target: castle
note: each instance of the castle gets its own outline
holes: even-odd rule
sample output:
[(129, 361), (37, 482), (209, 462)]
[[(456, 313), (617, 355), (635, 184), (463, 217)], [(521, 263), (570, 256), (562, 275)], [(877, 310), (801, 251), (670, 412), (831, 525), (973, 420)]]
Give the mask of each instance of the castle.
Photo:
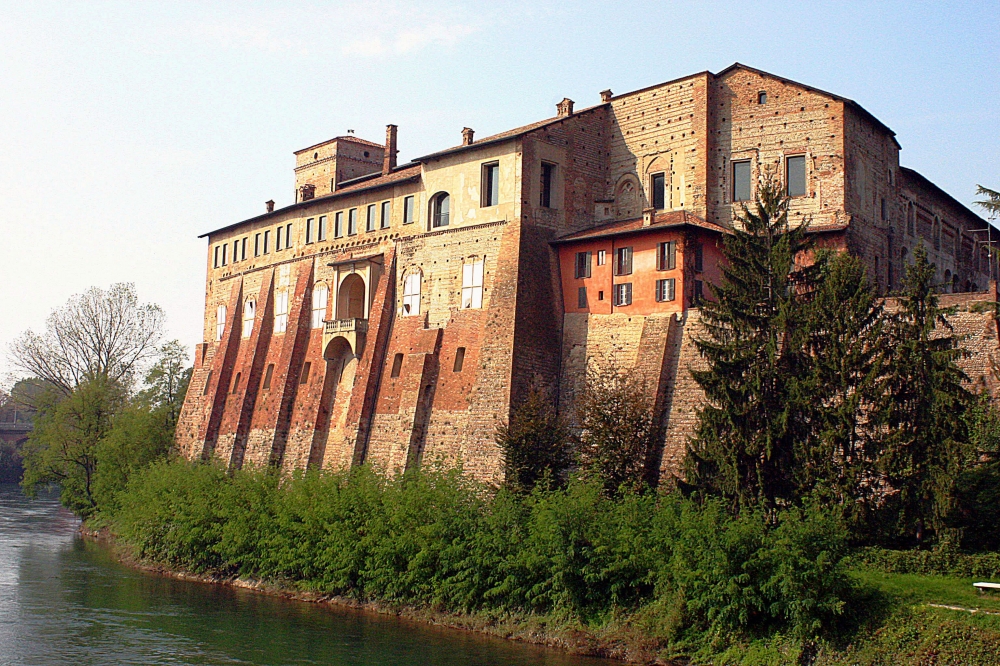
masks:
[[(237, 468), (246, 465), (341, 468), (370, 462), (394, 473), (433, 458), (456, 463), (481, 480), (498, 481), (502, 472), (494, 428), (533, 386), (545, 391), (569, 419), (590, 362), (611, 363), (645, 378), (663, 425), (662, 474), (677, 472), (703, 396), (687, 370), (700, 362), (693, 343), (699, 324), (698, 301), (718, 275), (721, 241), (764, 172), (777, 176), (788, 191), (792, 222), (807, 220), (820, 245), (846, 250), (864, 259), (881, 292), (898, 288), (909, 253), (923, 243), (951, 303), (981, 302), (995, 270), (987, 250), (992, 235), (984, 221), (920, 174), (899, 165), (900, 146), (891, 130), (854, 101), (736, 63), (718, 74), (703, 72), (625, 94), (600, 93), (600, 103), (579, 111), (565, 98), (554, 117), (481, 139), (466, 127), (459, 145), (397, 165), (397, 127), (388, 125), (384, 145), (345, 135), (295, 152), (296, 203), (206, 233), (208, 243), (204, 343), (197, 346), (194, 372), (177, 429), (177, 446), (187, 458), (218, 458)], [(967, 307), (958, 319), (976, 351), (967, 372), (987, 382), (998, 347), (993, 318)]]

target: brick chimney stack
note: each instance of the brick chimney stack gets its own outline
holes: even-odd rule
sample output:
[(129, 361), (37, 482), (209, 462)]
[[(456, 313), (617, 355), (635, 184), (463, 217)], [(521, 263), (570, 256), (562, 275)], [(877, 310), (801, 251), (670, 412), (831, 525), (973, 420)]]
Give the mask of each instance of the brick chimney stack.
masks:
[(642, 222), (642, 227), (647, 227), (651, 226), (655, 218), (655, 208), (646, 208), (642, 210), (643, 215)]
[(466, 127), (462, 129), (462, 138), (463, 136), (462, 145), (467, 146), (472, 144), (474, 139), (474, 130), (470, 128)]
[(561, 102), (557, 104), (557, 117), (567, 117), (573, 115), (574, 101), (568, 98), (564, 98)]
[(272, 213), (274, 210), (275, 202), (272, 200), (267, 200), (269, 201), (265, 202), (266, 208), (267, 213)]
[(601, 103), (606, 103), (610, 101), (613, 94), (609, 88), (600, 92)]
[(393, 124), (386, 125), (386, 139), (383, 160), (382, 174), (386, 175), (396, 168), (397, 164), (397, 133), (398, 127)]

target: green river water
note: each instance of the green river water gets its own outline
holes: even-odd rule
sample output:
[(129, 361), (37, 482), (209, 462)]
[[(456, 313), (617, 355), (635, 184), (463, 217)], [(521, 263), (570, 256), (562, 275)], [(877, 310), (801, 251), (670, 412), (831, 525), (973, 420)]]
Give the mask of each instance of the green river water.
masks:
[(281, 599), (216, 585), (187, 582), (142, 573), (118, 564), (105, 547), (82, 539), (77, 535), (78, 521), (49, 494), (29, 501), (16, 485), (0, 484), (0, 665), (11, 664), (235, 664), (258, 665), (298, 664), (431, 666), (436, 665), (481, 665), (608, 666), (612, 661), (571, 656), (547, 649), (365, 612)]

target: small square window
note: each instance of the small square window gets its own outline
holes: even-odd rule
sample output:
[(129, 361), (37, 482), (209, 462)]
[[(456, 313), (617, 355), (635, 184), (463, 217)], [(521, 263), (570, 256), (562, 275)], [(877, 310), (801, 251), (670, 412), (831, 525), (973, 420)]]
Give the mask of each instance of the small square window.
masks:
[(604, 294), (603, 290), (599, 290), (598, 293), (598, 301), (604, 301)]
[(757, 100), (760, 105), (766, 104), (768, 99), (766, 91), (760, 91), (758, 94)]
[(805, 156), (801, 155), (786, 158), (787, 195), (793, 197), (806, 195), (806, 181)]

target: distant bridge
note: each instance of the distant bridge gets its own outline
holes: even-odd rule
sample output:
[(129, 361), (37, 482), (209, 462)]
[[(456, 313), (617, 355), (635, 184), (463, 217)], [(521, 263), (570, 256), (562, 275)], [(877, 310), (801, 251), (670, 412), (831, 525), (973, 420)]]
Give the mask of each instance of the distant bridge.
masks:
[(18, 445), (27, 439), (33, 428), (33, 424), (24, 422), (14, 423), (6, 423), (0, 422), (0, 441)]

